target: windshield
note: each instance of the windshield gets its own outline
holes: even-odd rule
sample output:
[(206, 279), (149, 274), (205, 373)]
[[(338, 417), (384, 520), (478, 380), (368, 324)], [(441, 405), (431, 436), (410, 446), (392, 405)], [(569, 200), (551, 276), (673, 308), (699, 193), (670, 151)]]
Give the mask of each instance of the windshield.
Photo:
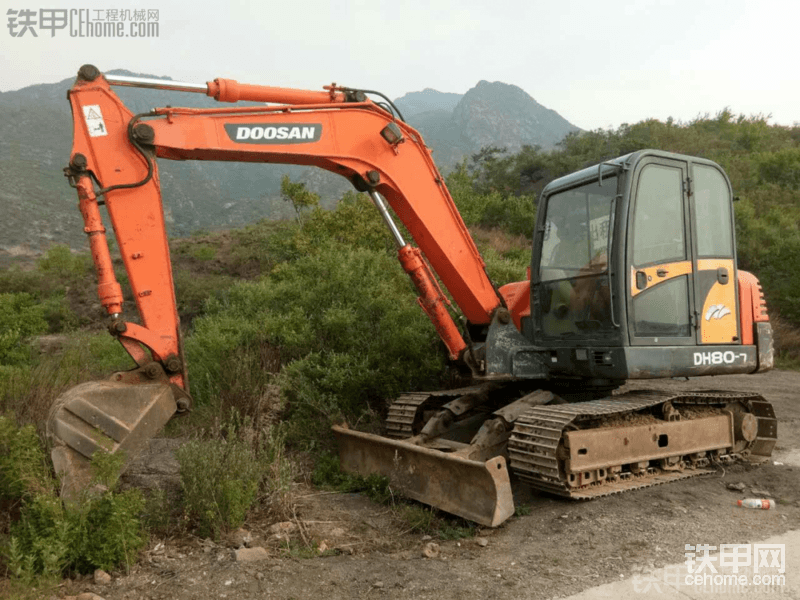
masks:
[(608, 177), (599, 185), (597, 181), (553, 195), (548, 200), (539, 272), (542, 316), (542, 326), (545, 336), (573, 337), (612, 327), (607, 271), (612, 202), (617, 193), (617, 177)]

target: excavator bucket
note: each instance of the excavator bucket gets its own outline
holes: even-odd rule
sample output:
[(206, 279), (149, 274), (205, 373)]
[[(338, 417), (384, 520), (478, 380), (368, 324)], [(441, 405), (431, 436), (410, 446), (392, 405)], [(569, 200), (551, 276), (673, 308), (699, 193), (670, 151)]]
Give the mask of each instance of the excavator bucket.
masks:
[(111, 381), (94, 381), (81, 384), (70, 389), (60, 396), (54, 404), (47, 422), (47, 435), (52, 448), (51, 456), (56, 472), (61, 478), (61, 496), (72, 499), (76, 498), (79, 492), (87, 488), (92, 479), (90, 460), (95, 451), (99, 449), (113, 453), (124, 453), (125, 459), (123, 469), (137, 456), (149, 439), (161, 429), (176, 411), (177, 407), (173, 392), (169, 384), (161, 383), (134, 384)]
[(334, 426), (333, 430), (337, 438), (342, 469), (363, 475), (378, 474), (388, 477), (391, 484), (408, 497), (483, 525), (494, 527), (499, 525), (514, 513), (514, 505), (506, 462), (501, 455), (484, 462), (467, 459), (400, 440), (395, 440), (351, 430), (341, 426)]

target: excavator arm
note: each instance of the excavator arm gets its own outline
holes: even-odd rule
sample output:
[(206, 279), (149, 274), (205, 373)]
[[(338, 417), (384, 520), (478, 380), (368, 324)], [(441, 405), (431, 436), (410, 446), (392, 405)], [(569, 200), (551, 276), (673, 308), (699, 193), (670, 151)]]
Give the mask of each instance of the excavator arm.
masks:
[[(186, 412), (190, 408), (189, 384), (182, 348), (159, 176), (156, 159), (258, 162), (316, 166), (348, 178), (360, 192), (368, 192), (393, 234), (401, 264), (419, 293), (419, 302), (446, 345), (451, 359), (461, 360), (478, 372), (486, 363), (473, 355), (448, 310), (449, 301), (437, 283), (436, 273), (471, 325), (490, 325), (503, 301), (488, 277), (478, 251), (419, 133), (365, 96), (364, 92), (331, 86), (322, 92), (244, 85), (223, 78), (201, 85), (103, 75), (93, 66), (85, 64), (68, 94), (73, 116), (74, 139), (70, 163), (65, 172), (78, 197), (98, 278), (98, 296), (111, 318), (109, 328), (139, 366), (135, 370), (113, 374), (110, 381), (85, 383), (70, 390), (57, 400), (47, 423), (56, 470), (63, 473), (64, 494), (74, 495), (87, 485), (90, 475), (88, 459), (99, 448), (125, 453), (129, 461), (175, 412)], [(207, 94), (221, 102), (251, 101), (278, 104), (204, 109), (165, 107), (135, 116), (110, 88), (112, 84), (170, 89)], [(100, 211), (103, 204), (108, 213), (140, 317), (140, 324), (124, 319), (122, 288), (116, 278)], [(384, 203), (384, 197), (419, 246), (415, 247), (404, 240)], [(489, 473), (486, 485), (494, 487), (497, 474)], [(465, 467), (486, 470), (482, 461)]]
[[(348, 178), (361, 191), (369, 192), (391, 226), (391, 217), (381, 203), (384, 197), (420, 247), (414, 248), (392, 227), (400, 261), (420, 293), (420, 303), (445, 343), (452, 359), (461, 358), (467, 346), (447, 309), (448, 302), (425, 262), (430, 264), (471, 324), (488, 324), (501, 301), (485, 271), (485, 265), (421, 137), (414, 129), (360, 94), (339, 91), (333, 85), (327, 93), (243, 85), (219, 79), (206, 85), (206, 93), (221, 101), (246, 100), (284, 103), (276, 106), (226, 107), (209, 109), (161, 108), (134, 116), (111, 90), (108, 78), (85, 66), (69, 94), (74, 122), (74, 140), (69, 175), (76, 185), (98, 275), (100, 300), (113, 318), (112, 329), (139, 365), (149, 360), (137, 347), (143, 344), (170, 374), (171, 382), (186, 388), (158, 170), (155, 158), (274, 163), (316, 166)], [(123, 299), (113, 271), (97, 204), (105, 202), (142, 321), (142, 326), (120, 320)], [(158, 83), (161, 88), (180, 88), (182, 84)]]

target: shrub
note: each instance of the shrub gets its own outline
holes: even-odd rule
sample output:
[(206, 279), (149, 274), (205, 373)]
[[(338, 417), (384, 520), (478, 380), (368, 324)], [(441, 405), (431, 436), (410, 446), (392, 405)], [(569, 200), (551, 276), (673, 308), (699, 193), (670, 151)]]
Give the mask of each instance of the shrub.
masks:
[[(241, 373), (236, 364), (257, 364), (262, 347), (270, 347), (279, 353), (282, 370), (279, 375), (294, 433), (307, 440), (327, 428), (331, 421), (343, 416), (356, 419), (365, 414), (368, 405), (375, 407), (402, 390), (434, 383), (443, 366), (434, 329), (418, 307), (410, 283), (393, 258), (381, 251), (323, 246), (316, 256), (307, 256), (277, 267), (270, 276), (259, 282), (238, 284), (230, 289), (221, 300), (208, 302), (207, 315), (197, 321), (192, 335), (186, 342), (192, 366), (193, 392), (199, 403), (210, 402), (219, 389), (233, 382), (230, 373)], [(262, 379), (250, 393), (253, 403), (268, 382)], [(242, 357), (251, 356), (249, 363)]]
[(18, 503), (21, 517), (11, 524), (8, 542), (2, 550), (10, 572), (15, 578), (32, 581), (40, 577), (51, 578), (72, 570), (84, 573), (100, 568), (109, 570), (123, 564), (130, 564), (147, 539), (138, 517), (143, 507), (143, 498), (138, 490), (115, 493), (122, 457), (101, 452), (95, 454), (92, 463), (96, 474), (93, 483), (106, 485), (105, 489), (88, 492), (76, 503), (65, 503), (57, 497), (55, 481), (50, 474), (41, 445), (32, 425), (19, 429), (8, 417), (0, 417), (0, 481), (5, 499)]
[(522, 235), (531, 238), (534, 230), (536, 209), (533, 196), (506, 194), (499, 191), (480, 192), (476, 188), (476, 176), (468, 172), (465, 163), (461, 165), (447, 177), (447, 184), (464, 222), (469, 226), (496, 227), (515, 235)]
[(67, 245), (55, 245), (48, 249), (46, 253), (37, 261), (37, 268), (39, 272), (47, 276), (56, 277), (60, 280), (74, 281), (82, 278), (92, 271), (92, 262), (90, 256), (86, 253), (73, 254)]
[(246, 514), (255, 501), (261, 476), (261, 469), (251, 448), (240, 439), (224, 439), (194, 440), (181, 447), (176, 453), (181, 469), (181, 480), (184, 508), (199, 535), (218, 537), (222, 532), (238, 528), (243, 524)]
[(248, 512), (259, 498), (271, 512), (281, 517), (287, 516), (292, 473), (291, 463), (284, 456), (284, 437), (281, 428), (267, 426), (261, 430), (254, 429), (250, 420), (242, 418), (233, 410), (226, 424), (210, 439), (190, 441), (179, 448), (176, 454), (180, 467), (184, 512), (199, 535), (218, 538), (222, 533), (236, 529), (242, 525)]
[(23, 424), (31, 423), (42, 428), (52, 403), (65, 389), (84, 381), (107, 377), (114, 371), (131, 368), (133, 362), (117, 341), (105, 332), (74, 332), (64, 337), (62, 349), (57, 353), (38, 356), (31, 364), (12, 366), (0, 366), (0, 413), (10, 412), (16, 415), (18, 421)]
[(30, 424), (19, 429), (10, 417), (0, 416), (0, 497), (10, 500), (29, 498), (37, 494), (47, 494), (54, 491), (54, 487), (47, 463), (34, 427)]
[(30, 294), (24, 293), (2, 293), (0, 297), (0, 364), (12, 365), (25, 363), (30, 361), (31, 355), (30, 349), (25, 343), (29, 337), (47, 332), (47, 323), (44, 318), (44, 310), (42, 306), (38, 305)]
[(348, 191), (340, 200), (335, 209), (331, 211), (316, 207), (307, 215), (295, 238), (295, 243), (306, 252), (315, 252), (321, 247), (328, 247), (332, 243), (376, 250), (384, 250), (393, 254), (394, 244), (388, 229), (371, 200), (365, 194), (358, 194)]

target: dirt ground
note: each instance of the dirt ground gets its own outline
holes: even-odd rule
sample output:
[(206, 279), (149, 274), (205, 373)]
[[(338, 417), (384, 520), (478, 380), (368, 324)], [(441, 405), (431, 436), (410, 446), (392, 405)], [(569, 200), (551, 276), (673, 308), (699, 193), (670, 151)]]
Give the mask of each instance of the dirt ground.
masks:
[[(303, 552), (287, 553), (287, 542), (274, 539), (269, 522), (254, 518), (245, 525), (270, 556), (257, 562), (236, 562), (232, 548), (191, 537), (153, 539), (142, 561), (127, 574), (114, 572), (111, 584), (96, 586), (90, 577), (63, 583), (56, 597), (93, 592), (108, 600), (222, 598), (250, 599), (451, 598), (549, 598), (567, 596), (596, 585), (629, 576), (644, 569), (682, 561), (685, 544), (747, 543), (800, 527), (800, 372), (775, 371), (760, 375), (633, 383), (629, 388), (694, 389), (721, 389), (758, 392), (774, 403), (779, 420), (779, 442), (771, 460), (759, 466), (736, 464), (714, 474), (586, 502), (557, 499), (516, 485), (517, 505), (526, 507), (524, 516), (513, 517), (498, 529), (481, 529), (476, 537), (445, 541), (403, 531), (404, 526), (387, 509), (356, 494), (338, 494), (309, 489), (297, 493), (297, 520), (305, 525), (302, 535), (295, 534), (294, 548), (313, 541), (336, 550), (314, 558), (301, 558)], [(778, 503), (777, 510), (761, 511), (738, 508), (735, 500), (752, 495), (751, 488), (767, 490)], [(426, 559), (421, 552), (430, 541), (439, 544), (438, 556)], [(743, 482), (748, 488), (740, 493), (727, 489), (727, 484)]]

